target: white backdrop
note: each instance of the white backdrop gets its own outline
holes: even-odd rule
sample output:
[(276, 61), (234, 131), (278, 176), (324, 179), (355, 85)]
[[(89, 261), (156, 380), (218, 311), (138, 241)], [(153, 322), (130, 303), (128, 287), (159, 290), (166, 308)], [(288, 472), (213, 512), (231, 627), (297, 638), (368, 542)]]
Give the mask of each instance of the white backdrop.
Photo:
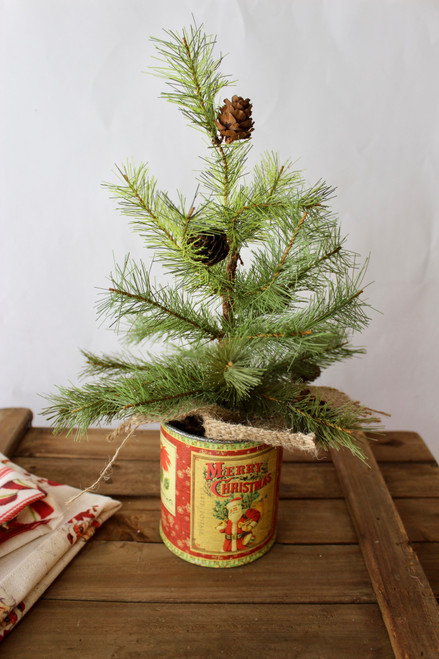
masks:
[(163, 189), (182, 189), (190, 198), (195, 188), (194, 177), (204, 146), (199, 134), (187, 127), (177, 108), (158, 98), (164, 82), (146, 74), (154, 49), (147, 36), (160, 36), (162, 28), (178, 29), (190, 23), (192, 13), (208, 32), (217, 34), (222, 53), (228, 53), (223, 69), (240, 83), (233, 92), (253, 100), (256, 128), (253, 140), (255, 158), (265, 150), (278, 150), (282, 158), (297, 160), (311, 182), (322, 178), (339, 189), (334, 203), (350, 248), (370, 258), (368, 299), (382, 314), (374, 313), (370, 327), (356, 342), (369, 348), (366, 356), (329, 368), (319, 381), (342, 389), (371, 407), (391, 412), (386, 428), (418, 430), (439, 458), (439, 405), (437, 400), (439, 228), (438, 207), (439, 5), (428, 0), (399, 1), (383, 0), (160, 0), (0, 0), (0, 80), (1, 342), (0, 406), (25, 406), (34, 409), (36, 425), (47, 423), (39, 414), (45, 402), (39, 394), (54, 391), (54, 384), (76, 382), (82, 363), (79, 347), (99, 352), (119, 350), (118, 336), (96, 322), (97, 287), (104, 287), (114, 259), (120, 262), (127, 252), (142, 257), (142, 243), (118, 214), (101, 182), (114, 179), (114, 164), (130, 159), (149, 161)]

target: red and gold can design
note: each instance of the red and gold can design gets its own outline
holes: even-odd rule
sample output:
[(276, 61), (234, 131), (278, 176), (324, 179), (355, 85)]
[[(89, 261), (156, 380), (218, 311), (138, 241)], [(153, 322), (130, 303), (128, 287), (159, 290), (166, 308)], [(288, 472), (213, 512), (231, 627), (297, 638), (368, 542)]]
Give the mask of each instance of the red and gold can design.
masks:
[(275, 542), (279, 485), (282, 449), (252, 442), (217, 442), (190, 435), (165, 424), (161, 429), (160, 449), (161, 507), (161, 519), (160, 534), (165, 545), (180, 558), (202, 566), (213, 567), (233, 567), (252, 562), (267, 552)]

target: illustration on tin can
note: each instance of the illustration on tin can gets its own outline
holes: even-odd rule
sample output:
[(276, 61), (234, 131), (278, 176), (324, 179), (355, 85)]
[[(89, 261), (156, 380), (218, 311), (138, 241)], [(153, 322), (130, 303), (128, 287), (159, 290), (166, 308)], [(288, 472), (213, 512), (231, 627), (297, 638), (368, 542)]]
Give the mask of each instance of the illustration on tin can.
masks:
[[(270, 448), (264, 447), (259, 452), (245, 455), (221, 455), (214, 463), (211, 456), (192, 453), (193, 493), (193, 500), (197, 502), (197, 514), (193, 519), (191, 537), (192, 550), (210, 552), (218, 554), (248, 551), (263, 544), (273, 534), (274, 510), (276, 503), (276, 485), (274, 475), (277, 468), (277, 453)], [(264, 507), (270, 514), (263, 515)]]
[[(255, 539), (253, 532), (254, 528), (258, 524), (261, 514), (257, 509), (251, 507), (247, 507), (241, 497), (237, 497), (225, 503), (215, 507), (215, 516), (223, 518), (224, 514), (223, 510), (226, 509), (227, 519), (220, 521), (216, 528), (219, 532), (225, 534), (225, 538), (223, 548), (223, 552), (228, 552), (240, 550), (250, 546), (254, 543)], [(255, 496), (259, 499), (259, 493)]]
[(182, 434), (169, 425), (161, 429), (160, 473), (162, 506), (160, 534), (167, 547), (182, 558), (200, 565), (212, 567), (230, 567), (245, 564), (261, 556), (272, 546), (275, 537), (281, 454), (281, 449), (251, 442), (235, 443), (220, 443)]

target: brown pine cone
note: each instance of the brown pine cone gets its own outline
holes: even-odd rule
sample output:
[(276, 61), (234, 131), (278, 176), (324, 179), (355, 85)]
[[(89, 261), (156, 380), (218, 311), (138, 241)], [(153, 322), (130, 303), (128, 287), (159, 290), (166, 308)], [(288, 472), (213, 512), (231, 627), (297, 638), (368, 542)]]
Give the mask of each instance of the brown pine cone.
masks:
[(225, 99), (223, 107), (221, 108), (216, 122), (221, 138), (225, 138), (225, 142), (229, 144), (234, 141), (240, 139), (249, 139), (253, 130), (254, 123), (251, 117), (252, 109), (252, 105), (249, 98), (245, 99), (239, 96), (234, 95), (231, 100)]
[(205, 233), (202, 232), (190, 234), (187, 239), (187, 242), (193, 246), (197, 253), (195, 258), (204, 264), (210, 266), (215, 265), (227, 257), (229, 251), (229, 247), (226, 234), (222, 232), (214, 233)]

